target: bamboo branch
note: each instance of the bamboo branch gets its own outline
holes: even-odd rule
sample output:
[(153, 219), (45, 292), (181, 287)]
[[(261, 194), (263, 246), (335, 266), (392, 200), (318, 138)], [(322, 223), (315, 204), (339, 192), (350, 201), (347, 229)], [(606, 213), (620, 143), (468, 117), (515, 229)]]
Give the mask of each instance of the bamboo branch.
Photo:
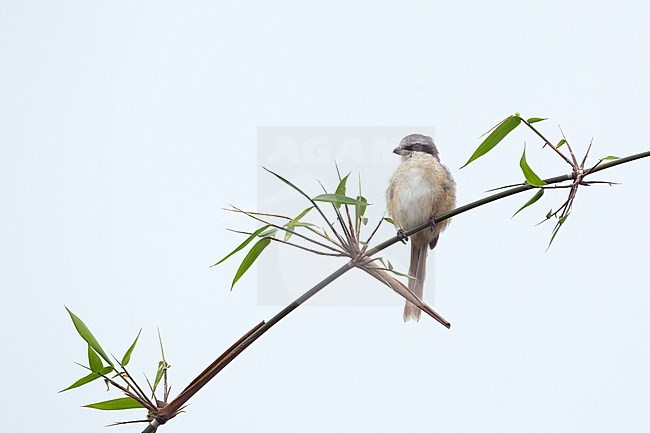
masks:
[[(214, 377), (218, 373), (249, 346), (276, 324), (322, 289), (354, 267), (358, 267), (369, 273), (395, 290), (402, 296), (417, 305), (445, 326), (450, 327), (449, 322), (442, 318), (434, 310), (426, 311), (427, 305), (411, 292), (400, 282), (381, 270), (378, 266), (372, 264), (371, 256), (400, 241), (399, 237), (395, 236), (381, 243), (368, 251), (356, 260), (351, 260), (314, 286), (266, 322), (261, 322), (242, 337), (219, 357), (195, 379), (173, 400), (158, 411), (154, 419), (145, 429), (142, 433), (152, 433), (161, 425), (178, 414), (179, 409), (183, 407), (188, 400)], [(486, 204), (536, 188), (526, 184), (503, 191), (457, 208), (435, 218), (433, 222), (437, 223)], [(650, 156), (650, 151), (648, 151), (604, 163), (598, 163), (587, 172), (589, 174), (611, 168), (615, 166)], [(545, 184), (555, 184), (574, 179), (575, 173), (544, 179)], [(428, 220), (404, 232), (408, 237), (431, 226)], [(398, 291), (395, 287), (403, 287), (407, 291)], [(392, 280), (399, 284), (392, 285)]]

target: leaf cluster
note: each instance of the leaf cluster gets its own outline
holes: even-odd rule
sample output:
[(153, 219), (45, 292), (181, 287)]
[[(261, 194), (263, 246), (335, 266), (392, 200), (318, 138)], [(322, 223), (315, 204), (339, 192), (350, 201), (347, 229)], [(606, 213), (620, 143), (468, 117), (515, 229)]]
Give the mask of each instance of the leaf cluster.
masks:
[[(547, 118), (535, 117), (524, 119), (518, 112), (507, 117), (484, 134), (485, 138), (466, 162), (461, 168), (465, 167), (477, 159), (483, 156), (496, 147), (509, 134), (522, 124), (528, 127), (537, 137), (542, 139), (544, 147), (549, 147), (570, 166), (573, 174), (571, 185), (558, 185), (550, 186), (544, 181), (537, 174), (530, 166), (526, 158), (526, 148), (525, 144), (519, 164), (525, 180), (521, 185), (528, 185), (537, 189), (533, 196), (527, 201), (514, 213), (513, 217), (526, 208), (534, 204), (544, 195), (544, 191), (549, 188), (569, 188), (568, 198), (554, 211), (550, 210), (540, 224), (553, 218), (557, 220), (552, 232), (548, 247), (550, 247), (559, 231), (571, 213), (573, 203), (579, 186), (588, 186), (595, 183), (605, 183), (612, 186), (613, 182), (587, 181), (583, 179), (604, 161), (617, 159), (617, 157), (609, 156), (602, 158), (591, 168), (584, 168), (591, 148), (591, 142), (582, 160), (579, 164), (570, 144), (561, 129), (562, 137), (556, 144), (552, 144), (533, 124), (547, 120)], [(568, 155), (559, 149), (565, 145), (568, 150)], [(495, 189), (509, 188), (517, 185), (508, 185), (508, 186)]]

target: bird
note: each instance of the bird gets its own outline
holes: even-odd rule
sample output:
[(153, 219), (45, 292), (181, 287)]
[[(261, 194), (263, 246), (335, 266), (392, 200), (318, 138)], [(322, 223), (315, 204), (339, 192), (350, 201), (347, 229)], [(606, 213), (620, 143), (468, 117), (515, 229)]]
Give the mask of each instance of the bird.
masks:
[[(448, 168), (440, 162), (439, 153), (432, 137), (420, 134), (412, 134), (403, 138), (393, 152), (401, 157), (401, 161), (393, 175), (386, 191), (386, 199), (387, 211), (398, 231), (397, 236), (406, 244), (405, 231), (429, 220), (431, 228), (423, 230), (411, 236), (411, 249), (408, 288), (421, 299), (423, 295), (428, 249), (432, 249), (437, 245), (440, 233), (449, 225), (450, 219), (435, 223), (434, 218), (455, 208), (456, 204), (456, 184)], [(406, 301), (403, 316), (405, 322), (412, 319), (419, 321), (421, 314), (421, 309), (410, 302)]]

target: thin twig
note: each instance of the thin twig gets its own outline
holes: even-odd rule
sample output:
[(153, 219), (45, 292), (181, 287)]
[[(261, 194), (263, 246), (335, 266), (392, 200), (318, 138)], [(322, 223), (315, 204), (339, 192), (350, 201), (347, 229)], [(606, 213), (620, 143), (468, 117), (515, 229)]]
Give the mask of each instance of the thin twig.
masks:
[(139, 420), (121, 421), (115, 422), (108, 425), (108, 427), (123, 425), (129, 424), (142, 423), (148, 423), (152, 421), (149, 419), (141, 419), (143, 420)]
[(584, 172), (584, 167), (589, 154), (592, 147), (593, 141), (593, 137), (590, 141), (588, 148), (585, 154), (580, 166), (583, 170)]
[(571, 146), (569, 141), (563, 131), (561, 127), (561, 126), (558, 125), (566, 145), (573, 161), (573, 167), (576, 168), (578, 167), (578, 163)]
[[(130, 385), (134, 388), (141, 397), (143, 399), (148, 400), (147, 396), (130, 374), (126, 369), (126, 367), (119, 362), (115, 356), (112, 356), (115, 360), (120, 366), (127, 377), (131, 383)], [(125, 379), (121, 376), (123, 380), (128, 383)]]
[(550, 147), (567, 162), (570, 166), (574, 167), (574, 163), (560, 151), (543, 135), (533, 126), (526, 120), (522, 118), (521, 120), (544, 141), (545, 145), (547, 145)]
[(386, 214), (386, 212), (384, 212), (377, 225), (369, 237), (366, 241), (366, 246), (365, 244), (362, 250), (362, 253), (365, 253), (368, 248), (368, 246), (370, 242), (376, 233), (383, 222)]
[[(308, 248), (301, 245), (273, 237), (269, 237), (271, 240), (292, 246), (312, 253), (325, 256), (343, 257), (347, 255), (340, 253), (328, 253)], [(225, 229), (235, 233), (249, 235), (253, 234), (250, 232), (231, 229)]]
[(339, 250), (331, 246), (327, 245), (294, 231), (270, 222), (264, 220), (254, 215), (247, 211), (242, 210), (236, 207), (231, 205), (234, 209), (258, 221), (280, 230), (284, 231), (318, 245), (328, 249), (332, 251), (344, 253), (344, 250)]
[[(336, 204), (332, 203), (331, 204), (337, 216), (337, 220), (340, 224), (342, 228), (343, 232), (345, 236), (346, 242), (344, 242), (344, 249), (348, 250), (351, 244), (352, 240), (351, 234), (347, 229), (344, 222), (341, 214)], [(325, 194), (329, 194), (323, 184), (318, 179), (317, 181), (323, 190)]]
[[(264, 216), (279, 218), (287, 220), (291, 220), (293, 219), (289, 217), (284, 215), (274, 214), (256, 211), (249, 211), (249, 213), (253, 215)], [(223, 210), (236, 213), (241, 211), (239, 211), (234, 209), (226, 208), (222, 208), (222, 211)]]
[[(117, 382), (105, 375), (100, 372), (97, 372), (101, 377), (108, 381), (112, 385), (121, 390), (124, 394), (133, 399), (137, 401), (141, 404), (147, 409), (154, 412), (157, 410), (156, 406), (152, 404), (146, 396), (144, 399), (139, 396), (135, 393), (121, 385)], [(124, 380), (121, 375), (119, 376)]]
[(597, 181), (591, 180), (587, 182), (586, 181), (586, 186), (588, 186), (592, 184), (607, 184), (610, 186), (616, 185), (620, 185), (621, 184), (617, 182), (605, 181)]
[(355, 239), (358, 239), (358, 237), (355, 233), (354, 225), (353, 225), (348, 205), (344, 205), (346, 211), (349, 229), (351, 236), (351, 242), (352, 244)]
[(525, 185), (525, 183), (518, 183), (516, 184), (512, 184), (494, 188), (484, 191), (486, 193), (502, 190), (518, 186)]
[(307, 199), (316, 209), (328, 225), (341, 244), (341, 245), (345, 245), (343, 238), (339, 234), (334, 228), (334, 227), (327, 218), (322, 210), (315, 201), (299, 188), (294, 185), (286, 179), (270, 170), (264, 167), (262, 168), (275, 176), (297, 191)]

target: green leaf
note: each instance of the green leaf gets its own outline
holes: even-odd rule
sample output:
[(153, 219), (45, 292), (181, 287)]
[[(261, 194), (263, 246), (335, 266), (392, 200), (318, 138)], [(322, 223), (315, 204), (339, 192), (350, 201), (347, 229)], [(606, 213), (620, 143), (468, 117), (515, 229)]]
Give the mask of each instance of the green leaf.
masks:
[(553, 209), (550, 209), (548, 213), (546, 214), (546, 218), (547, 220), (551, 218), (553, 211)]
[(611, 156), (607, 156), (603, 158), (601, 159), (603, 160), (613, 160), (620, 159), (620, 157), (614, 156), (613, 156), (609, 155)]
[(534, 123), (546, 120), (548, 119), (546, 118), (533, 117), (528, 119), (527, 118), (527, 123), (531, 124)]
[(396, 275), (410, 279), (414, 280), (415, 278), (405, 273), (400, 272), (393, 269), (389, 269), (388, 272), (390, 272)]
[[(313, 207), (312, 205), (304, 210), (297, 216), (288, 223), (285, 227), (289, 230), (293, 230), (304, 216), (310, 211), (314, 208)], [(284, 241), (289, 240), (290, 236), (291, 238), (292, 233), (288, 232), (285, 232)]]
[(547, 252), (553, 242), (561, 227), (568, 217), (569, 215), (568, 213), (567, 215), (560, 217), (553, 230), (551, 239), (550, 240), (547, 248)]
[(385, 261), (382, 257), (378, 258), (379, 262), (383, 265), (383, 267), (386, 271), (402, 277), (407, 277), (405, 278), (413, 279), (413, 277), (395, 270), (392, 264), (387, 258)]
[(283, 182), (291, 187), (305, 197), (310, 200), (311, 200), (309, 196), (299, 188), (295, 185), (283, 177), (268, 169), (264, 167), (261, 167), (265, 170), (270, 173)]
[(91, 382), (103, 376), (100, 375), (107, 375), (113, 371), (113, 367), (107, 366), (102, 369), (98, 372), (92, 372), (89, 374), (76, 381), (71, 385), (64, 389), (58, 392), (64, 392), (81, 386)]
[(109, 365), (114, 366), (111, 360), (100, 345), (92, 333), (82, 320), (66, 307), (65, 307), (69, 314), (74, 325), (76, 329), (80, 335), (96, 353), (104, 359)]
[(132, 353), (135, 348), (142, 330), (141, 328), (135, 339), (124, 355), (122, 359), (121, 364), (122, 366), (126, 366), (130, 362), (131, 356)]
[(166, 361), (164, 347), (160, 331), (158, 328), (158, 336), (161, 354), (162, 359), (163, 360), (159, 361), (154, 382), (152, 389), (152, 391), (154, 394), (161, 380), (165, 375), (166, 371), (172, 366)]
[(529, 166), (526, 161), (526, 152), (524, 146), (524, 150), (520, 162), (520, 166), (525, 177), (527, 181), (530, 185), (540, 187), (547, 184), (542, 180), (537, 175)]
[(556, 148), (558, 148), (558, 149), (563, 145), (567, 143), (566, 139), (562, 138), (564, 139), (562, 139), (557, 143)]
[(350, 173), (348, 173), (345, 177), (341, 179), (335, 191), (335, 194), (344, 195), (346, 194), (346, 183)]
[(394, 220), (393, 222), (392, 218), (386, 217), (384, 217), (383, 220), (393, 225), (394, 225)]
[(508, 117), (498, 124), (473, 153), (469, 159), (461, 168), (463, 168), (478, 158), (484, 155), (494, 148), (496, 145), (521, 123), (521, 119), (517, 113)]
[[(160, 331), (159, 327), (157, 330), (157, 331), (159, 342), (161, 353), (162, 360), (166, 363), (165, 353), (164, 351), (164, 347)], [(169, 367), (169, 366), (170, 365), (166, 366)]]
[(250, 267), (262, 252), (269, 244), (272, 240), (269, 238), (263, 238), (256, 243), (251, 249), (241, 263), (236, 273), (231, 285), (231, 291), (235, 284), (243, 275)]
[(274, 227), (272, 227), (259, 234), (258, 237), (263, 237), (261, 238), (268, 237), (275, 237), (276, 232), (277, 234), (278, 229)]
[(101, 370), (104, 366), (101, 359), (98, 354), (94, 351), (90, 345), (88, 345), (88, 358), (90, 370), (93, 372), (97, 372)]
[(301, 221), (299, 221), (295, 223), (296, 228), (297, 227), (312, 227), (321, 228), (314, 224)]
[[(340, 180), (338, 185), (335, 191), (335, 194), (345, 196), (346, 192), (346, 183), (350, 174), (349, 172), (344, 178), (340, 178), (340, 174), (338, 174)], [(340, 208), (340, 204), (335, 203), (336, 208)], [(337, 174), (338, 172), (338, 165), (337, 167)]]
[(260, 228), (254, 232), (243, 242), (231, 252), (212, 266), (218, 265), (226, 260), (244, 248), (254, 239), (270, 226), (269, 225), (265, 225)]
[(164, 360), (161, 361), (159, 361), (153, 386), (154, 387), (152, 387), (154, 394), (156, 390), (167, 369), (171, 366)]
[(358, 196), (357, 195), (356, 200), (362, 204), (359, 204), (355, 205), (355, 221), (358, 221), (363, 218), (364, 215), (367, 207), (367, 201), (366, 197)]
[(362, 206), (367, 203), (354, 199), (350, 197), (338, 194), (321, 194), (321, 195), (314, 197), (313, 201), (327, 202), (332, 203), (336, 205), (344, 204), (349, 205), (358, 205)]
[(512, 215), (512, 219), (515, 216), (524, 209), (529, 206), (533, 204), (537, 201), (542, 197), (544, 193), (544, 189), (540, 188), (530, 200), (529, 200), (520, 208)]
[(119, 398), (86, 405), (84, 407), (102, 410), (115, 410), (136, 409), (140, 409), (145, 407), (140, 403), (131, 397), (122, 397), (124, 398)]

